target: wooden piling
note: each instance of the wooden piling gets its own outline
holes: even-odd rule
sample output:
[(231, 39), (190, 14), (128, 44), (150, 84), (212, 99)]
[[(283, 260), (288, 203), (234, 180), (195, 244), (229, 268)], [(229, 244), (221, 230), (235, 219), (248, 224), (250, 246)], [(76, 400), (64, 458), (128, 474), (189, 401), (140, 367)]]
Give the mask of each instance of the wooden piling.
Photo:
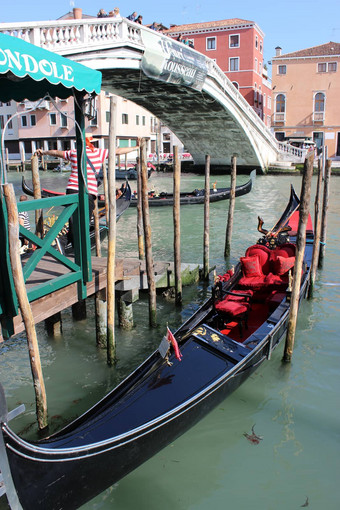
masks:
[(326, 164), (324, 180), (324, 190), (323, 197), (322, 216), (321, 223), (320, 244), (320, 248), (318, 266), (320, 268), (322, 268), (325, 255), (326, 246), (327, 228), (327, 216), (329, 201), (329, 188), (331, 173), (331, 160), (327, 159)]
[(181, 167), (178, 152), (178, 146), (173, 146), (174, 169), (173, 172), (173, 195), (174, 199), (173, 208), (174, 240), (174, 265), (175, 287), (175, 301), (176, 305), (180, 305), (182, 302), (182, 290), (181, 267), (181, 255), (180, 250), (181, 246), (180, 233), (180, 187)]
[(45, 319), (45, 326), (48, 336), (55, 338), (60, 337), (62, 334), (62, 328), (61, 313), (59, 312)]
[(203, 267), (203, 279), (208, 280), (209, 278), (209, 251), (210, 229), (210, 155), (206, 155), (205, 160), (205, 186), (204, 209), (204, 230)]
[(147, 158), (146, 155), (146, 141), (143, 137), (141, 141), (141, 173), (142, 195), (143, 216), (144, 238), (145, 244), (146, 266), (149, 295), (149, 322), (151, 327), (156, 327), (156, 290), (153, 265), (154, 267), (152, 251), (151, 231), (149, 211), (148, 194)]
[(311, 190), (311, 183), (313, 172), (313, 165), (314, 155), (312, 152), (305, 160), (301, 191), (299, 213), (299, 222), (296, 241), (296, 251), (293, 282), (292, 287), (290, 312), (288, 322), (286, 338), (283, 359), (284, 362), (290, 362), (292, 358), (294, 344), (300, 292), (301, 278), (306, 240), (306, 229), (309, 213)]
[(87, 316), (86, 309), (86, 303), (85, 299), (81, 300), (80, 300), (72, 305), (71, 307), (72, 311), (72, 316), (75, 321), (80, 321), (85, 320)]
[(308, 299), (311, 299), (313, 297), (313, 293), (316, 273), (319, 257), (320, 245), (321, 221), (321, 192), (322, 180), (324, 173), (324, 158), (319, 158), (318, 165), (318, 174), (314, 207), (314, 239), (312, 259), (311, 268), (309, 289), (308, 290)]
[[(33, 155), (31, 159), (32, 179), (34, 199), (41, 199), (41, 189), (39, 171), (39, 163), (37, 155)], [(42, 209), (37, 209), (35, 212), (36, 236), (37, 234), (41, 239), (43, 236), (43, 213)]]
[(103, 186), (104, 194), (105, 208), (105, 212), (106, 226), (108, 227), (109, 220), (109, 216), (108, 191), (108, 184), (107, 167), (105, 163), (104, 162), (103, 169)]
[(236, 176), (237, 170), (237, 160), (236, 155), (233, 155), (231, 159), (231, 184), (228, 215), (228, 220), (227, 224), (225, 246), (224, 255), (227, 259), (230, 255), (233, 224), (233, 220), (235, 203)]
[(110, 112), (109, 135), (109, 149), (108, 172), (108, 190), (109, 214), (108, 237), (107, 270), (107, 363), (112, 366), (116, 359), (115, 332), (114, 326), (115, 316), (115, 262), (116, 240), (116, 191), (115, 168), (116, 155), (115, 151), (116, 141), (116, 103), (114, 97), (110, 96)]
[(100, 231), (98, 207), (98, 199), (95, 200), (94, 213), (94, 222), (95, 236), (96, 256), (101, 257), (101, 248), (100, 235)]
[(7, 207), (8, 215), (9, 251), (15, 288), (22, 316), (25, 326), (26, 333), (29, 352), (29, 356), (34, 386), (36, 401), (36, 411), (39, 429), (43, 429), (48, 425), (47, 410), (47, 403), (46, 394), (40, 358), (39, 349), (33, 315), (27, 295), (18, 246), (19, 230), (19, 221), (15, 195), (12, 184), (4, 184), (3, 189)]
[(107, 311), (106, 288), (100, 290), (95, 293), (95, 312), (96, 334), (96, 343), (98, 347), (103, 348), (107, 348)]
[[(138, 247), (139, 259), (144, 260), (145, 258), (143, 234), (143, 227), (142, 204), (142, 196), (141, 173), (141, 156), (137, 160), (137, 164), (136, 168), (137, 172), (137, 231)], [(138, 152), (141, 153), (141, 148)]]

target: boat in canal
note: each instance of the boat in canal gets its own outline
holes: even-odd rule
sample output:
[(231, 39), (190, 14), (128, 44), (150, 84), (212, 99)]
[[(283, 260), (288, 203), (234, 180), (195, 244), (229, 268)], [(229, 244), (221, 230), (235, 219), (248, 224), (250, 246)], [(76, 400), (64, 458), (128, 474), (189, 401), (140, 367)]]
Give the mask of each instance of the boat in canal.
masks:
[[(292, 187), (289, 202), (279, 221), (268, 231), (264, 230), (262, 220), (259, 228), (263, 234), (257, 243), (249, 247), (235, 268), (218, 277), (213, 286), (211, 296), (174, 334), (169, 329), (157, 349), (121, 383), (85, 413), (56, 433), (37, 442), (29, 442), (15, 434), (9, 425), (9, 417), (2, 387), (0, 394), (1, 433), (0, 438), (0, 467), (12, 508), (44, 510), (76, 509), (122, 478), (192, 427), (242, 384), (264, 362), (270, 359), (272, 351), (278, 346), (287, 328), (290, 309), (290, 293), (291, 277), (294, 270), (299, 213), (299, 200)], [(312, 223), (309, 216), (306, 233), (306, 240), (299, 298), (303, 299), (308, 289), (314, 237)]]
[[(127, 180), (125, 185), (125, 183), (121, 184), (120, 191), (122, 192), (119, 196), (116, 201), (116, 219), (117, 221), (126, 209), (131, 205), (132, 193), (130, 185)], [(65, 192), (52, 191), (46, 188), (41, 188), (41, 194), (42, 198), (52, 197), (57, 196), (64, 196)], [(22, 177), (22, 188), (23, 192), (29, 196), (34, 196), (33, 186), (29, 186), (24, 177)], [(105, 208), (105, 199), (103, 195), (99, 193), (98, 198), (98, 208)]]
[[(186, 205), (203, 204), (205, 199), (205, 189), (196, 189), (191, 192), (180, 192), (180, 205)], [(174, 199), (172, 193), (162, 192), (158, 194), (151, 190), (148, 201), (150, 207), (168, 206), (173, 205)], [(209, 199), (210, 203), (229, 199), (230, 197), (231, 187), (227, 187), (225, 188), (214, 188), (210, 189)], [(250, 179), (244, 184), (235, 187), (235, 196), (238, 197), (246, 194), (251, 191), (256, 175), (256, 170), (253, 170), (250, 175)], [(131, 207), (136, 207), (138, 202), (136, 194), (132, 194)]]

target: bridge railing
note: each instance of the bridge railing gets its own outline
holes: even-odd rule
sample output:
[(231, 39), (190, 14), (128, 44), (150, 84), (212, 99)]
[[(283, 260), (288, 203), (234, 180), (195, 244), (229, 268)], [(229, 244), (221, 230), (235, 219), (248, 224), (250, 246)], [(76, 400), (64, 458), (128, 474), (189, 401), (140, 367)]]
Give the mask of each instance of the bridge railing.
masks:
[(252, 120), (256, 124), (260, 122), (262, 131), (266, 136), (271, 143), (275, 145), (276, 148), (279, 148), (278, 145), (273, 137), (273, 133), (256, 113), (249, 103), (245, 100), (241, 93), (235, 87), (230, 80), (218, 66), (215, 62), (209, 59), (209, 75), (216, 79), (219, 84), (222, 84), (224, 89), (227, 94), (232, 96), (243, 109)]
[(99, 45), (100, 47), (107, 46), (123, 41), (132, 43), (142, 45), (141, 28), (134, 23), (124, 19), (117, 20), (113, 19), (92, 18), (84, 20), (58, 20), (34, 22), (8, 23), (0, 23), (0, 32), (17, 37), (25, 41), (51, 51), (63, 53), (66, 49), (68, 53), (73, 50), (80, 50), (85, 47), (89, 47), (94, 48)]
[(287, 159), (292, 160), (295, 162), (304, 162), (306, 156), (308, 152), (308, 149), (304, 149), (298, 148), (286, 142), (279, 142), (279, 147), (281, 158), (282, 159)]

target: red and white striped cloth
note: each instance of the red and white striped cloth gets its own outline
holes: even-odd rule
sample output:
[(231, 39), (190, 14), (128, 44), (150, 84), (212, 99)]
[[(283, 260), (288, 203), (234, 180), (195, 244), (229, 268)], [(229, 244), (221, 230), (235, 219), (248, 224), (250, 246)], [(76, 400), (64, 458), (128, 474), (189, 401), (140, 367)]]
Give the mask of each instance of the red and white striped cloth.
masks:
[[(71, 165), (71, 172), (67, 186), (67, 189), (71, 189), (77, 191), (79, 190), (78, 183), (78, 176), (77, 153), (74, 149), (69, 151), (64, 151), (64, 158), (70, 161)], [(101, 170), (102, 165), (108, 157), (108, 149), (98, 149), (96, 148), (93, 150), (86, 148), (86, 152), (87, 156), (92, 163), (97, 173)], [(96, 177), (90, 165), (87, 162), (87, 185), (89, 194), (97, 196), (98, 192), (97, 187), (97, 182)]]

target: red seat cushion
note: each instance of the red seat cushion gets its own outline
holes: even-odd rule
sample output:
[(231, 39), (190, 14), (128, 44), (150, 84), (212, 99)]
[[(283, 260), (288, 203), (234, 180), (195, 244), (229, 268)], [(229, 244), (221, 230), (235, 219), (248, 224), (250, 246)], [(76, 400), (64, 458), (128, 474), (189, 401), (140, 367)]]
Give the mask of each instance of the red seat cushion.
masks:
[(291, 257), (289, 257), (277, 256), (273, 264), (274, 274), (279, 275), (283, 275), (289, 271), (290, 269), (294, 267), (295, 261), (295, 256)]
[(265, 280), (265, 276), (255, 277), (247, 277), (243, 276), (245, 277), (241, 277), (238, 283), (238, 285), (242, 288), (250, 289), (255, 290), (259, 290), (266, 286)]
[(263, 275), (264, 274), (268, 274), (270, 270), (270, 262), (271, 250), (265, 246), (263, 245), (254, 245), (249, 247), (246, 251), (246, 257), (250, 257), (257, 256), (259, 257), (260, 267)]
[(286, 258), (295, 256), (296, 250), (296, 246), (291, 243), (284, 243), (276, 248), (272, 253), (275, 259), (278, 256), (286, 257)]
[(226, 313), (232, 316), (236, 316), (245, 313), (249, 308), (249, 304), (244, 302), (233, 301), (226, 299), (217, 303), (216, 303), (215, 307), (217, 311), (221, 312)]
[(251, 256), (241, 257), (240, 259), (243, 275), (248, 278), (248, 277), (252, 277), (263, 276), (262, 268), (261, 268), (259, 256), (255, 255), (257, 256)]

